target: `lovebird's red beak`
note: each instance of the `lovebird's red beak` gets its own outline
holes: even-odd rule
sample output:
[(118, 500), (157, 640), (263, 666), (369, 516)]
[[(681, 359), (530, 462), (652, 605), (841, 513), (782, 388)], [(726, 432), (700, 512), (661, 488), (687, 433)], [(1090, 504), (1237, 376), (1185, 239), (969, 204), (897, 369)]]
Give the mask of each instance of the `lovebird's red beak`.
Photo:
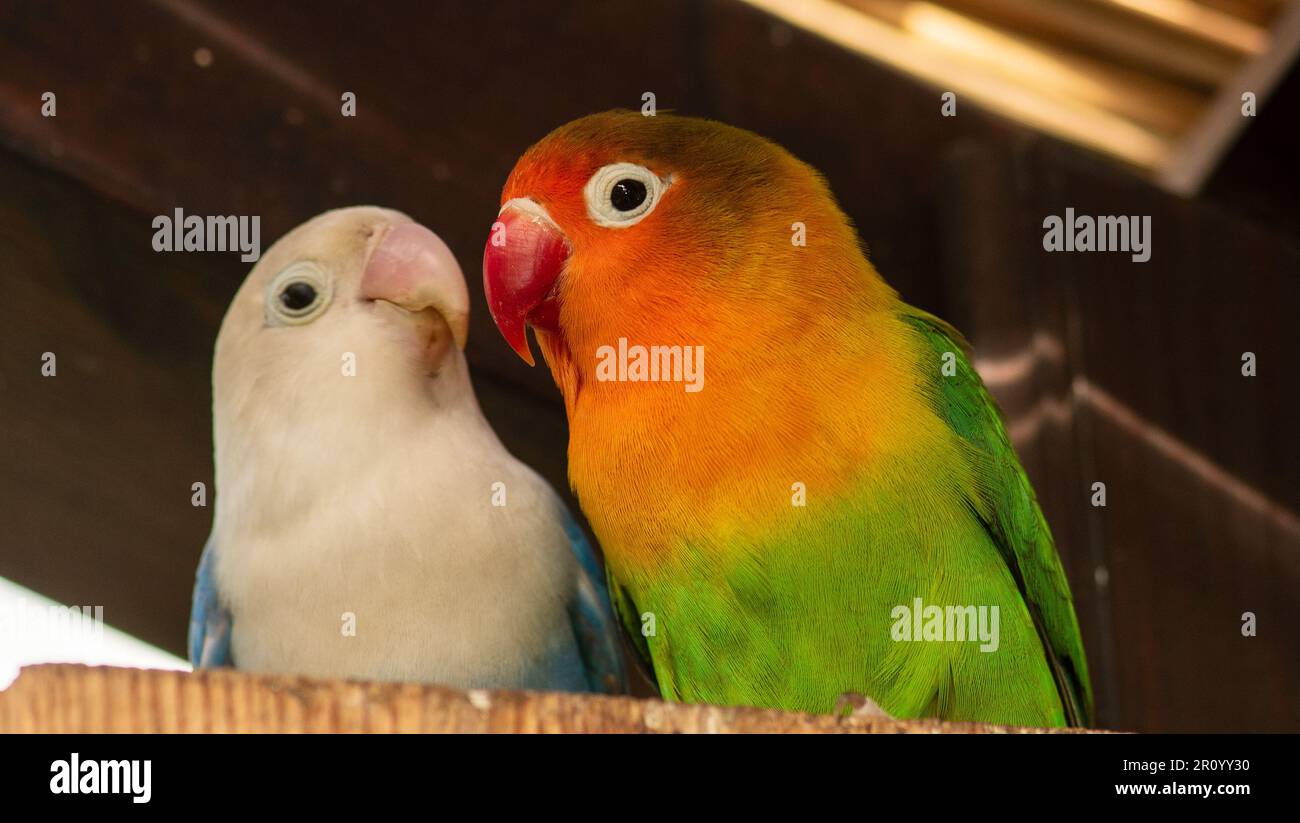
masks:
[(520, 357), (530, 365), (535, 363), (527, 341), (526, 328), (528, 324), (547, 331), (555, 331), (558, 315), (552, 292), (571, 252), (567, 239), (542, 206), (528, 198), (514, 198), (504, 203), (484, 251), (483, 264), (484, 289), (490, 313), (503, 336)]

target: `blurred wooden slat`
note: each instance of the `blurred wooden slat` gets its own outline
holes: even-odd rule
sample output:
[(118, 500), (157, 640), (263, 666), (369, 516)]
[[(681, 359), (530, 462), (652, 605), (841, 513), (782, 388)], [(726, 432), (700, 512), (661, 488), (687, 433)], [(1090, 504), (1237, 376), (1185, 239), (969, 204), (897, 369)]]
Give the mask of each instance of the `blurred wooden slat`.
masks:
[(1273, 48), (1257, 59), (1243, 65), (1231, 81), (1223, 85), (1196, 127), (1185, 134), (1159, 174), (1158, 179), (1168, 190), (1183, 194), (1194, 194), (1200, 190), (1237, 137), (1244, 131), (1250, 121), (1243, 113), (1243, 93), (1250, 92), (1256, 96), (1256, 109), (1269, 98), (1273, 90), (1294, 63), (1296, 54), (1300, 52), (1300, 3), (1292, 3), (1276, 20), (1273, 30)]
[(1259, 13), (1240, 16), (1230, 7), (1220, 8), (1187, 0), (803, 0), (746, 0), (874, 59), (878, 59), (937, 86), (972, 96), (982, 105), (1041, 130), (1137, 166), (1173, 193), (1197, 193), (1243, 127), (1240, 95), (1250, 90), (1261, 104), (1300, 51), (1300, 5), (1258, 4), (1251, 7)]
[(1208, 92), (1230, 77), (1237, 64), (1232, 55), (1212, 46), (1195, 43), (1154, 26), (1129, 20), (1125, 25), (1114, 10), (1073, 0), (944, 0), (945, 4), (1014, 30), (1024, 30), (1085, 53), (1097, 55), (1129, 67), (1151, 72), (1158, 76)]
[(1006, 32), (966, 15), (958, 14), (933, 3), (910, 0), (842, 0), (852, 6), (883, 19), (907, 33), (973, 61), (998, 76), (1004, 83), (1021, 85), (1050, 98), (1072, 100), (1098, 108), (1169, 137), (1177, 136), (1194, 122), (1206, 100), (1191, 89), (1042, 42), (1035, 37)]
[(1229, 14), (1203, 6), (1191, 0), (1089, 0), (1093, 2), (1121, 9), (1140, 16), (1176, 31), (1232, 50), (1244, 56), (1256, 55), (1266, 49), (1268, 33), (1260, 27)]
[(1285, 5), (1291, 0), (1195, 0), (1200, 5), (1233, 16), (1257, 25), (1266, 26), (1272, 21), (1281, 6)]
[(1009, 82), (980, 64), (949, 49), (898, 30), (884, 22), (859, 12), (836, 0), (744, 0), (750, 4), (781, 16), (827, 39), (870, 58), (883, 61), (942, 90), (950, 90), (969, 97), (984, 107), (1051, 134), (1057, 135), (1142, 168), (1155, 168), (1163, 163), (1171, 148), (1169, 141), (1143, 127), (1084, 102), (1040, 93), (1019, 83)]
[(194, 674), (148, 670), (74, 666), (38, 666), (24, 669), (10, 689), (0, 693), (0, 733), (94, 734), (99, 733), (605, 733), (670, 734), (693, 733), (1027, 734), (1086, 733), (1081, 730), (1051, 730), (922, 720), (900, 721), (809, 715), (748, 708), (695, 705), (578, 694), (498, 691), (462, 691), (437, 686), (256, 676), (225, 669)]

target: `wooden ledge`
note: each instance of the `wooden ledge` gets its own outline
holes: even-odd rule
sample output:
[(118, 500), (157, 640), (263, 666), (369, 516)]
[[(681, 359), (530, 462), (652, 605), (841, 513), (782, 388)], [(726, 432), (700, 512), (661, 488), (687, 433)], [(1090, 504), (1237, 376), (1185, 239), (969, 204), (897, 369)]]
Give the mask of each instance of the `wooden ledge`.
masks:
[(751, 708), (667, 703), (659, 700), (557, 693), (461, 690), (446, 687), (254, 675), (225, 669), (195, 673), (76, 665), (40, 665), (24, 668), (10, 688), (0, 694), (0, 733), (382, 732), (719, 733), (862, 733), (892, 734), (1051, 733), (1062, 731), (928, 720), (898, 721), (830, 717)]

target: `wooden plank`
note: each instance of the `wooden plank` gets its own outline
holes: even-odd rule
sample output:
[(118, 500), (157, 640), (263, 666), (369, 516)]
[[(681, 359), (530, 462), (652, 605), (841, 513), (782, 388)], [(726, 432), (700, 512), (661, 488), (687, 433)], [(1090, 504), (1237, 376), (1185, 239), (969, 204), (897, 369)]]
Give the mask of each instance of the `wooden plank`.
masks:
[(1233, 143), (1246, 129), (1250, 120), (1243, 113), (1243, 93), (1248, 92), (1255, 94), (1257, 108), (1261, 108), (1295, 62), (1300, 50), (1300, 4), (1292, 4), (1283, 11), (1274, 25), (1267, 50), (1242, 65), (1230, 80), (1224, 83), (1193, 129), (1185, 135), (1159, 171), (1158, 179), (1164, 187), (1178, 194), (1191, 195), (1198, 193), (1221, 162)]
[(1246, 21), (1260, 25), (1268, 25), (1276, 15), (1280, 7), (1290, 0), (1195, 0), (1200, 5), (1227, 14), (1232, 15)]
[(969, 12), (997, 24), (1017, 28), (1062, 44), (1182, 83), (1210, 90), (1232, 75), (1237, 57), (1229, 50), (1180, 35), (1161, 26), (1113, 7), (1075, 0), (944, 0), (944, 4)]
[(651, 734), (709, 733), (1014, 734), (1087, 733), (1080, 730), (1039, 729), (927, 720), (899, 721), (791, 713), (751, 708), (667, 703), (663, 701), (552, 692), (462, 691), (443, 687), (249, 675), (229, 670), (189, 673), (101, 667), (39, 666), (25, 669), (11, 688), (0, 694), (0, 733), (196, 733), (356, 733), (582, 733), (597, 732)]
[(1176, 136), (1191, 124), (1206, 100), (1194, 89), (1062, 46), (1042, 38), (1034, 31), (1022, 31), (991, 25), (979, 18), (930, 3), (913, 0), (838, 0), (886, 20), (911, 37), (919, 38), (986, 70), (1007, 83), (1035, 91), (1046, 96), (1078, 102), (1118, 116), (1168, 137)]
[(1268, 34), (1264, 28), (1230, 14), (1199, 4), (1193, 0), (1091, 0), (1129, 13), (1190, 37), (1213, 43), (1244, 55), (1257, 55), (1266, 48)]
[(1006, 79), (980, 64), (928, 40), (902, 32), (884, 22), (858, 12), (832, 0), (744, 0), (750, 4), (782, 17), (844, 48), (852, 50), (872, 60), (881, 61), (940, 90), (950, 90), (972, 100), (987, 109), (1044, 132), (1053, 134), (1142, 169), (1152, 168), (1163, 162), (1170, 149), (1169, 141), (1152, 130), (1084, 102), (1042, 93)]

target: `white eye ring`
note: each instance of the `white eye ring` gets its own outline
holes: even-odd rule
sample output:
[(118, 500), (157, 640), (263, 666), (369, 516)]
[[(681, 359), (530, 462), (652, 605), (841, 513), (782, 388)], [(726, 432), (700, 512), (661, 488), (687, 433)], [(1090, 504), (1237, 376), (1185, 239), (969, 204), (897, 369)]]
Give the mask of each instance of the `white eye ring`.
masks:
[[(667, 187), (668, 183), (646, 168), (632, 163), (620, 162), (601, 167), (590, 179), (583, 190), (589, 217), (599, 226), (614, 228), (626, 228), (639, 222), (653, 211), (662, 193)], [(612, 198), (618, 185), (627, 179), (644, 187), (645, 195), (642, 201), (629, 208), (620, 209), (613, 204)]]
[[(331, 303), (333, 294), (333, 279), (315, 263), (303, 261), (291, 265), (276, 275), (268, 286), (265, 298), (265, 318), (268, 325), (303, 325), (318, 318)], [(297, 284), (306, 284), (315, 291), (315, 298), (306, 305), (291, 307), (284, 299), (285, 290)]]

